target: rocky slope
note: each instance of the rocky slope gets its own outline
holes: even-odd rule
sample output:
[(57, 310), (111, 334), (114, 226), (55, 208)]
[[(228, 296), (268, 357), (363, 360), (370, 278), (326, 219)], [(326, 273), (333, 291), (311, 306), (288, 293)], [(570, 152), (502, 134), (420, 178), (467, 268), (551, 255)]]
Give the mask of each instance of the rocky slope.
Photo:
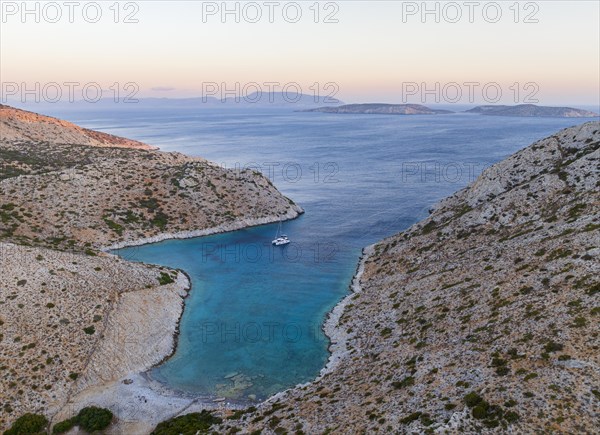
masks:
[(376, 244), (366, 251), (354, 291), (332, 315), (326, 328), (334, 343), (330, 366), (319, 380), (277, 395), (254, 411), (227, 419), (216, 431), (281, 433), (596, 433), (600, 394), (600, 342), (598, 326), (600, 308), (600, 123), (593, 122), (561, 131), (534, 144), (485, 171), (472, 185), (440, 203), (428, 218), (404, 232)]
[(403, 115), (419, 115), (442, 114), (452, 113), (452, 111), (431, 109), (431, 108), (421, 105), (415, 104), (394, 104), (372, 103), (368, 103), (366, 104), (353, 104), (331, 107), (322, 107), (314, 109), (304, 110), (308, 112), (335, 113), (344, 114), (380, 114)]
[(187, 278), (179, 272), (160, 267), (129, 263), (114, 257), (95, 257), (35, 247), (26, 247), (0, 242), (0, 262), (2, 269), (0, 276), (0, 402), (0, 429), (25, 412), (36, 412), (51, 416), (66, 404), (70, 395), (85, 388), (101, 385), (133, 370), (144, 370), (159, 362), (170, 353), (174, 345), (173, 334), (182, 311), (183, 299), (189, 286)]
[[(59, 143), (10, 140), (3, 136), (0, 146), (0, 156), (3, 169), (0, 173), (0, 238), (17, 243), (39, 245), (61, 249), (77, 249), (98, 248), (112, 244), (126, 245), (141, 239), (146, 239), (195, 235), (189, 232), (211, 229), (232, 229), (253, 224), (265, 223), (296, 216), (303, 211), (291, 201), (280, 194), (267, 178), (256, 172), (226, 170), (203, 159), (188, 157), (181, 154), (123, 148), (117, 140), (115, 147), (107, 148)], [(23, 134), (30, 137), (44, 136), (44, 123), (33, 123)], [(11, 120), (2, 116), (0, 126), (3, 132)]]
[(539, 106), (531, 104), (524, 104), (515, 106), (497, 105), (486, 105), (476, 107), (466, 111), (469, 113), (476, 113), (484, 115), (497, 116), (539, 117), (584, 118), (597, 118), (600, 114), (585, 110), (566, 107), (559, 107)]
[(140, 142), (96, 131), (83, 128), (67, 121), (23, 110), (0, 104), (0, 141), (10, 141), (43, 142), (77, 145), (85, 145), (99, 147), (117, 147), (135, 149), (153, 149), (157, 148)]

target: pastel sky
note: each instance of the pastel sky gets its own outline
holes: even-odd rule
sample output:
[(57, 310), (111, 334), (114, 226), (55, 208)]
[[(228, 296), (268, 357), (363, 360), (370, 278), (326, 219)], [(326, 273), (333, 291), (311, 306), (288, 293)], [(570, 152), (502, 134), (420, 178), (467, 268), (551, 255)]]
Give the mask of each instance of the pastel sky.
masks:
[[(43, 2), (26, 2), (29, 8), (40, 7), (40, 22), (36, 23), (34, 13), (21, 17), (22, 2), (3, 2), (0, 36), (0, 75), (2, 83), (32, 83), (97, 82), (107, 89), (114, 83), (135, 82), (139, 87), (138, 96), (191, 97), (202, 95), (203, 83), (215, 82), (235, 89), (235, 83), (297, 82), (305, 93), (312, 93), (311, 86), (318, 82), (322, 96), (335, 88), (323, 89), (326, 83), (333, 82), (339, 88), (335, 96), (347, 102), (403, 102), (409, 90), (416, 93), (410, 102), (423, 99), (421, 83), (433, 90), (439, 82), (441, 98), (454, 98), (456, 87), (447, 87), (445, 96), (441, 89), (450, 82), (459, 83), (463, 102), (468, 103), (468, 89), (463, 83), (473, 81), (475, 102), (482, 103), (483, 84), (493, 82), (500, 84), (504, 103), (523, 102), (530, 94), (542, 104), (598, 105), (600, 101), (600, 1), (548, 1), (528, 2), (498, 1), (502, 16), (493, 24), (498, 9), (483, 0), (470, 11), (464, 2), (427, 2), (428, 9), (440, 8), (440, 23), (433, 13), (422, 17), (422, 2), (378, 1), (349, 1), (327, 2), (297, 2), (303, 15), (297, 23), (291, 23), (298, 8), (288, 2), (275, 2), (272, 24), (268, 20), (269, 7), (263, 2), (239, 2), (240, 23), (236, 23), (233, 13), (222, 18), (220, 9), (213, 15), (202, 14), (223, 6), (221, 2), (178, 1), (152, 1), (122, 2), (111, 9), (112, 2), (98, 2), (103, 15), (96, 24), (85, 20), (82, 9), (89, 2), (81, 1), (70, 24), (65, 2), (57, 2), (63, 17), (53, 24), (46, 19), (56, 20), (56, 7)], [(124, 23), (125, 16), (133, 11), (138, 23)], [(259, 9), (263, 17), (256, 23), (247, 22), (244, 17), (254, 20)], [(338, 23), (325, 23), (326, 16), (332, 13)], [(95, 7), (88, 7), (88, 18), (94, 19)], [(406, 87), (412, 82), (420, 84), (418, 91)], [(430, 94), (423, 103), (434, 103), (434, 95)], [(114, 22), (115, 9), (119, 10), (118, 24)], [(315, 23), (315, 9), (319, 10), (319, 23)], [(229, 2), (227, 7), (234, 9), (237, 2)], [(519, 95), (515, 94), (514, 83), (518, 83)]]

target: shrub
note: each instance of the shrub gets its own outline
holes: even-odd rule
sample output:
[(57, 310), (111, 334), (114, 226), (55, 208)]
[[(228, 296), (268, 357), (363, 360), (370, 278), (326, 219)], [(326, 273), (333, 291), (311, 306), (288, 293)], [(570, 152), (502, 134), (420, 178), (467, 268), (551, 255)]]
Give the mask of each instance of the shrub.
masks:
[(399, 389), (410, 386), (414, 385), (414, 378), (411, 376), (407, 377), (405, 377), (402, 381), (398, 381), (392, 382), (392, 386), (397, 389)]
[(557, 343), (553, 341), (549, 341), (545, 346), (544, 348), (545, 352), (549, 353), (563, 350), (564, 346), (561, 344)]
[(420, 412), (415, 412), (413, 413), (408, 415), (401, 419), (400, 422), (404, 424), (409, 424), (418, 419), (421, 417), (422, 413)]
[(483, 402), (473, 407), (472, 412), (473, 417), (477, 419), (482, 419), (486, 418), (488, 409), (487, 410), (488, 407), (486, 402)]
[(470, 392), (464, 397), (464, 401), (466, 405), (470, 408), (474, 407), (478, 404), (483, 401), (482, 397), (478, 395), (478, 394), (474, 392)]
[(504, 366), (501, 366), (496, 368), (496, 374), (499, 376), (505, 376), (509, 374), (510, 373), (510, 369), (508, 367)]
[(199, 413), (192, 413), (170, 419), (158, 424), (151, 435), (185, 435), (206, 434), (213, 424), (218, 424), (222, 422), (220, 418), (213, 416), (208, 410), (203, 410)]
[(52, 433), (55, 434), (59, 434), (64, 433), (72, 429), (73, 427), (78, 426), (87, 432), (99, 431), (108, 427), (111, 423), (113, 418), (113, 414), (110, 410), (93, 406), (81, 409), (77, 415), (69, 419), (57, 423), (53, 428)]
[(11, 428), (4, 432), (4, 435), (32, 435), (45, 433), (45, 429), (48, 424), (48, 421), (45, 416), (37, 414), (27, 413), (15, 420)]
[(385, 327), (387, 328), (383, 328), (380, 333), (381, 336), (386, 337), (390, 335), (392, 331), (389, 327)]
[(158, 279), (160, 285), (166, 285), (174, 282), (173, 278), (167, 273), (161, 271), (160, 276)]
[(98, 430), (102, 430), (109, 426), (113, 418), (113, 414), (110, 410), (93, 406), (81, 409), (76, 417), (77, 421), (77, 425), (88, 432), (92, 432)]
[(75, 416), (74, 418), (68, 419), (60, 422), (56, 424), (53, 428), (52, 433), (55, 434), (59, 434), (64, 433), (68, 431), (73, 428), (76, 424), (77, 420)]
[(151, 221), (152, 224), (162, 229), (167, 225), (168, 221), (168, 215), (167, 215), (161, 211), (159, 211)]

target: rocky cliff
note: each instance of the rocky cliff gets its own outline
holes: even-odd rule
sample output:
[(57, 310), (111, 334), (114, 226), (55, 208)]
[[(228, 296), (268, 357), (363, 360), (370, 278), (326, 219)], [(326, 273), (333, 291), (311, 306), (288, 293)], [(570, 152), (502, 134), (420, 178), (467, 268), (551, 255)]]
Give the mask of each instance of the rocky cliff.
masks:
[(260, 429), (264, 433), (596, 433), (600, 393), (600, 362), (598, 322), (600, 309), (600, 122), (590, 122), (543, 139), (486, 170), (473, 184), (440, 203), (428, 219), (365, 250), (353, 292), (331, 316), (326, 328), (333, 341), (329, 369), (316, 381), (275, 396), (256, 411), (234, 415), (217, 429), (223, 432), (236, 428), (245, 433)]
[(26, 412), (36, 412), (51, 416), (63, 408), (71, 395), (83, 389), (103, 384), (130, 372), (146, 369), (159, 362), (173, 350), (174, 334), (183, 306), (183, 299), (189, 286), (187, 278), (179, 272), (160, 267), (131, 263), (112, 257), (98, 257), (34, 247), (26, 247), (0, 242), (0, 359), (2, 363), (0, 381), (0, 428)]
[(117, 147), (133, 149), (157, 149), (141, 142), (83, 128), (67, 121), (23, 110), (0, 104), (0, 142), (10, 141), (43, 142), (76, 145), (85, 145), (97, 147)]

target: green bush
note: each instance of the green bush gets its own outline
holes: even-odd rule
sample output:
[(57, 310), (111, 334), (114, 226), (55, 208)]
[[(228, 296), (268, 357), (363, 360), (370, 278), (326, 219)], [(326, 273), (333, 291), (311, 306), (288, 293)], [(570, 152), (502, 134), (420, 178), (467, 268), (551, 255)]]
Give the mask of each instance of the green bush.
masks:
[(112, 422), (113, 416), (112, 412), (107, 409), (92, 406), (81, 409), (77, 415), (69, 419), (57, 423), (53, 428), (52, 433), (57, 434), (65, 433), (74, 427), (78, 426), (88, 432), (92, 432), (102, 430), (109, 426)]
[(52, 432), (54, 434), (59, 434), (64, 433), (68, 431), (74, 427), (77, 423), (77, 421), (76, 417), (75, 417), (60, 422), (55, 425)]
[(482, 397), (478, 395), (478, 394), (474, 392), (469, 392), (464, 398), (465, 403), (469, 408), (473, 408), (474, 407), (478, 404), (483, 401)]
[(159, 424), (154, 430), (151, 435), (187, 435), (206, 434), (212, 425), (222, 423), (221, 419), (212, 415), (209, 411), (204, 410), (201, 412), (188, 414), (167, 420)]
[(175, 282), (173, 278), (167, 273), (161, 271), (160, 276), (158, 279), (160, 285), (166, 285)]
[(473, 417), (477, 419), (483, 419), (487, 417), (488, 412), (488, 408), (489, 406), (487, 402), (484, 401), (473, 407), (472, 412)]
[(77, 425), (88, 432), (92, 432), (98, 430), (102, 430), (109, 426), (113, 418), (113, 414), (110, 410), (93, 406), (87, 407), (80, 410), (76, 418), (77, 420)]
[(414, 385), (414, 379), (412, 376), (408, 376), (403, 379), (404, 380), (392, 382), (392, 386), (397, 389), (402, 389), (400, 388), (408, 387)]
[(408, 425), (420, 418), (422, 414), (421, 412), (415, 412), (406, 416), (399, 421), (402, 423)]
[(562, 344), (554, 342), (555, 341), (549, 341), (545, 346), (544, 348), (545, 352), (549, 353), (563, 350), (564, 346)]
[(516, 412), (512, 411), (509, 411), (505, 413), (504, 417), (508, 423), (513, 423), (519, 420), (520, 417), (519, 416)]
[(4, 435), (33, 435), (45, 433), (45, 429), (48, 424), (48, 421), (45, 416), (37, 414), (27, 413), (15, 420), (11, 428), (4, 432)]

